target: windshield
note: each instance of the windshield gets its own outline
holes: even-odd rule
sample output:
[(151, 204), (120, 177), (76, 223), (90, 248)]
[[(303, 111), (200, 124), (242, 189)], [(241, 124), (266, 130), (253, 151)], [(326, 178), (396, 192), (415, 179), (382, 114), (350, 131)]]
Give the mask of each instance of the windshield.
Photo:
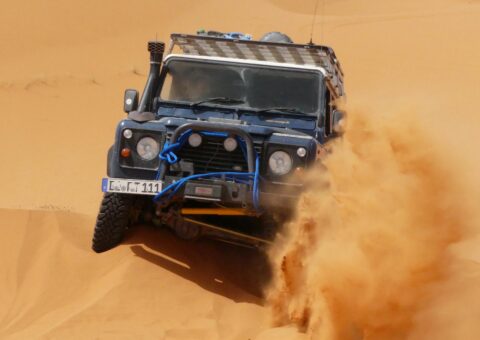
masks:
[(273, 108), (295, 109), (306, 114), (314, 114), (318, 111), (319, 99), (320, 73), (309, 71), (274, 68), (270, 68), (263, 66), (206, 62), (194, 60), (171, 60), (167, 66), (167, 74), (160, 95), (161, 100), (194, 103), (216, 98), (231, 99), (233, 104), (227, 106), (258, 109), (259, 110)]

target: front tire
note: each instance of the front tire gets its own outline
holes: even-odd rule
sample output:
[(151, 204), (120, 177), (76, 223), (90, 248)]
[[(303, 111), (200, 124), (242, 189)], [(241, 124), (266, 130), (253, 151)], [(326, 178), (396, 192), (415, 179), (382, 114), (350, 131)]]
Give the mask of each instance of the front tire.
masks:
[(126, 230), (129, 225), (129, 219), (133, 201), (129, 196), (116, 193), (105, 193), (100, 206), (100, 210), (97, 218), (92, 241), (92, 249), (98, 253), (106, 251), (111, 249), (118, 245), (122, 240)]

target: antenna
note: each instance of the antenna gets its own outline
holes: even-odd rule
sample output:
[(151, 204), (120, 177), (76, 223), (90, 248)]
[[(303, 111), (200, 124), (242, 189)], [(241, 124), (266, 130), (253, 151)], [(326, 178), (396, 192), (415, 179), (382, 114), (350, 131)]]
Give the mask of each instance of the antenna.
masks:
[(324, 32), (325, 14), (325, 4), (327, 0), (322, 0), (321, 17), (322, 15), (321, 27), (320, 38), (323, 44), (324, 40)]
[(313, 31), (315, 23), (317, 10), (318, 6), (318, 4), (319, 0), (316, 0), (315, 3), (315, 5), (313, 15), (311, 27), (310, 37), (310, 41), (309, 44), (312, 45), (313, 45)]

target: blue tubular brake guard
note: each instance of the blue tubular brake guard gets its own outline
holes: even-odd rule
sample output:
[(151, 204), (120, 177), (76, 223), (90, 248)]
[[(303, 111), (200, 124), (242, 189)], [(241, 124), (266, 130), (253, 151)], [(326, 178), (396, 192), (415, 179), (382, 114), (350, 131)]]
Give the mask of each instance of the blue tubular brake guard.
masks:
[[(153, 200), (157, 202), (168, 193), (167, 200), (171, 200), (174, 196), (187, 181), (204, 178), (217, 178), (222, 177), (242, 183), (249, 184), (248, 180), (253, 180), (252, 194), (254, 208), (258, 211), (260, 209), (259, 194), (259, 188), (260, 176), (259, 172), (260, 166), (260, 156), (254, 151), (256, 155), (255, 162), (255, 172), (214, 172), (210, 173), (193, 175), (182, 178), (176, 182), (172, 183), (155, 196)], [(187, 130), (178, 138), (177, 142), (170, 145), (168, 142), (165, 142), (163, 149), (160, 153), (159, 158), (164, 161), (168, 162), (170, 164), (174, 164), (179, 161), (179, 157), (174, 153), (181, 149), (192, 133), (192, 130)], [(203, 131), (200, 134), (207, 136), (223, 137), (228, 138), (228, 133)], [(237, 140), (244, 156), (246, 157), (246, 148), (245, 143), (241, 138), (237, 137)]]
[(199, 133), (206, 136), (221, 137), (227, 138), (228, 137), (228, 133), (219, 132), (215, 132), (203, 131)]

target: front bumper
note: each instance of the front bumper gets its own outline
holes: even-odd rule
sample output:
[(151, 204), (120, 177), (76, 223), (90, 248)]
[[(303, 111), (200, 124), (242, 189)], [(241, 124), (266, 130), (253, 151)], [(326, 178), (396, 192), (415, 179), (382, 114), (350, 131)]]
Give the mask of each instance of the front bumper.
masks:
[[(157, 203), (166, 205), (173, 200), (186, 202), (191, 201), (209, 203), (217, 203), (223, 206), (249, 208), (253, 207), (253, 197), (250, 184), (220, 179), (203, 179), (201, 180), (189, 180), (172, 198), (167, 195)], [(102, 181), (102, 192), (108, 192), (137, 195), (146, 195), (155, 196), (165, 188), (171, 184), (182, 178), (166, 176), (165, 181), (158, 181), (116, 178), (104, 178)], [(281, 185), (276, 185), (268, 186), (259, 192), (260, 206), (264, 208), (273, 207), (280, 207), (291, 208), (295, 206), (301, 191), (302, 187), (298, 185), (287, 184)]]
[[(236, 207), (258, 211), (262, 209), (274, 206), (291, 208), (295, 205), (302, 190), (302, 186), (289, 183), (276, 183), (274, 178), (270, 176), (265, 168), (267, 154), (279, 149), (303, 147), (309, 150), (313, 140), (298, 139), (295, 143), (270, 134), (268, 141), (263, 139), (254, 141), (252, 137), (255, 133), (242, 125), (218, 123), (200, 121), (188, 122), (174, 129), (168, 140), (168, 146), (164, 149), (158, 169), (153, 169), (147, 173), (139, 172), (143, 170), (121, 168), (119, 172), (109, 172), (110, 179), (106, 179), (104, 191), (130, 194), (149, 195), (156, 196), (155, 201), (165, 208), (173, 201), (179, 203), (195, 201), (205, 203), (209, 202), (217, 206)], [(222, 154), (218, 154), (218, 145), (204, 150), (205, 155), (198, 150), (186, 150), (184, 134), (195, 131), (202, 133), (208, 133), (206, 139), (211, 145), (215, 134), (221, 133), (239, 138), (241, 145), (238, 155), (228, 157)], [(303, 167), (308, 162), (308, 158), (294, 159), (294, 166)], [(179, 162), (171, 161), (167, 156), (173, 154), (178, 160), (176, 153), (183, 159)], [(243, 162), (239, 167), (237, 158), (243, 156)], [(139, 182), (133, 178), (143, 178)], [(199, 169), (194, 168), (200, 163)], [(118, 150), (112, 154), (118, 154)], [(179, 181), (178, 185), (173, 184)]]

